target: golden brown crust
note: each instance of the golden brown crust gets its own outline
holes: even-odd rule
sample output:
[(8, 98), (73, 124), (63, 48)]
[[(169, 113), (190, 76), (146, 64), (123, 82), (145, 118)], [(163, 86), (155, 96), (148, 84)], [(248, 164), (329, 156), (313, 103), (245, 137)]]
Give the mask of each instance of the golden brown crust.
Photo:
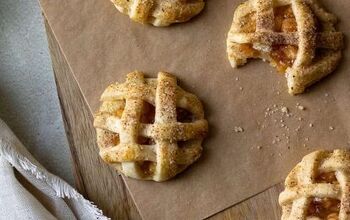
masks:
[[(162, 72), (158, 73), (158, 79), (145, 79), (142, 72), (135, 71), (127, 75), (127, 79), (125, 83), (116, 83), (109, 86), (104, 92), (101, 97), (102, 104), (98, 113), (95, 114), (94, 125), (97, 132), (97, 140), (100, 151), (100, 155), (106, 162), (114, 165), (118, 171), (130, 177), (141, 179), (159, 181), (163, 181), (171, 178), (197, 160), (200, 156), (202, 149), (201, 144), (207, 132), (208, 128), (207, 122), (204, 118), (204, 112), (200, 101), (196, 96), (183, 90), (177, 85), (176, 78), (168, 73)], [(178, 121), (178, 107), (194, 116), (191, 121), (185, 122)], [(154, 106), (154, 120), (149, 116), (143, 114), (151, 114), (152, 110), (144, 110), (147, 101), (147, 106)]]
[(201, 12), (205, 4), (203, 0), (112, 0), (116, 8), (121, 12), (129, 15), (131, 19), (137, 22), (145, 24), (147, 23), (152, 24), (155, 26), (167, 26), (173, 23), (177, 23), (184, 22), (189, 20), (193, 17)]
[[(290, 94), (298, 94), (304, 92), (305, 88), (309, 86), (332, 72), (336, 67), (341, 57), (341, 50), (343, 47), (343, 34), (335, 30), (334, 26), (336, 22), (335, 16), (327, 12), (318, 4), (317, 0), (249, 0), (238, 6), (234, 14), (233, 22), (227, 38), (227, 50), (230, 63), (235, 68), (246, 63), (248, 58), (261, 58), (269, 61), (272, 65), (276, 66), (271, 52), (276, 45), (290, 45), (297, 46), (297, 52), (292, 64), (285, 70), (287, 80), (288, 90)], [(274, 9), (290, 5), (296, 21), (297, 31), (292, 31), (294, 28), (286, 28), (287, 31), (276, 31)], [(242, 45), (251, 45), (254, 53), (249, 49), (249, 53), (242, 52)]]
[[(309, 219), (322, 219), (331, 219), (346, 220), (350, 219), (350, 152), (346, 150), (336, 150), (332, 151), (317, 151), (305, 156), (299, 164), (290, 172), (285, 181), (285, 190), (279, 195), (279, 202), (282, 207), (282, 220)], [(315, 200), (318, 201), (340, 201), (340, 207), (336, 207), (334, 209), (329, 205), (324, 207), (331, 210), (322, 210), (323, 213), (329, 213), (327, 218), (318, 216), (314, 216), (315, 210), (310, 212), (310, 207)], [(337, 204), (336, 202), (332, 202), (333, 204)]]

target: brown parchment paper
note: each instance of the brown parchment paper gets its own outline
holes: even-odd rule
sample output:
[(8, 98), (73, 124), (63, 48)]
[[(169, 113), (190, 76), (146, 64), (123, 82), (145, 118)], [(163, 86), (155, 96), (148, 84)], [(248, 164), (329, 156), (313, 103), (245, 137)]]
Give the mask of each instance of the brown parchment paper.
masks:
[[(161, 70), (176, 74), (182, 87), (198, 95), (204, 104), (206, 115), (210, 125), (210, 134), (203, 144), (205, 149), (202, 158), (182, 174), (173, 180), (162, 183), (124, 179), (144, 219), (199, 219), (207, 217), (258, 193), (283, 180), (291, 168), (307, 153), (317, 149), (349, 146), (350, 113), (349, 56), (348, 50), (344, 50), (344, 57), (336, 72), (311, 88), (306, 94), (293, 97), (287, 94), (286, 80), (266, 63), (260, 61), (252, 61), (242, 68), (234, 70), (230, 67), (226, 53), (226, 36), (231, 24), (234, 9), (242, 1), (236, 0), (208, 0), (205, 10), (199, 16), (187, 23), (160, 28), (134, 23), (126, 16), (118, 12), (108, 0), (41, 0), (41, 6), (73, 71), (83, 93), (93, 113), (98, 109), (100, 96), (106, 86), (115, 81), (124, 81), (126, 73), (135, 70), (141, 70), (154, 77)], [(323, 2), (327, 9), (337, 14), (340, 19), (339, 29), (349, 36), (350, 24), (349, 1), (343, 0), (334, 1), (328, 0)], [(289, 116), (281, 111), (282, 106), (289, 109)], [(244, 132), (235, 132), (235, 127), (242, 127)], [(305, 107), (305, 111), (297, 108), (298, 104)]]

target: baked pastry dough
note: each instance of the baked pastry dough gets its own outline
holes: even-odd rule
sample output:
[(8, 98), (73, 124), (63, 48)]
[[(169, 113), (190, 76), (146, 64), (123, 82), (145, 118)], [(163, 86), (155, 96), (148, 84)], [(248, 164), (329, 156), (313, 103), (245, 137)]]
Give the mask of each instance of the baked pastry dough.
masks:
[(193, 17), (201, 12), (205, 4), (203, 0), (112, 0), (112, 1), (117, 9), (124, 14), (128, 14), (131, 19), (142, 24), (149, 23), (155, 26), (167, 26), (173, 23), (185, 22), (189, 20)]
[(99, 111), (95, 116), (94, 124), (97, 132), (97, 140), (102, 159), (112, 165), (120, 172), (129, 177), (146, 180), (163, 181), (173, 177), (194, 162), (200, 157), (202, 148), (201, 144), (208, 130), (207, 122), (204, 118), (204, 112), (200, 101), (196, 96), (185, 91), (178, 86), (175, 77), (165, 72), (160, 72), (157, 79), (145, 79), (142, 72), (135, 71), (127, 75), (126, 83), (116, 83), (109, 86), (104, 92), (101, 97), (102, 104)]
[(279, 202), (282, 207), (282, 220), (318, 220), (322, 219), (329, 220), (350, 220), (350, 152), (345, 150), (335, 150), (333, 151), (317, 151), (305, 156), (302, 160), (288, 175), (285, 182), (285, 190), (279, 195)]
[(335, 16), (327, 12), (318, 4), (317, 0), (248, 0), (237, 7), (234, 16), (232, 25), (227, 37), (227, 50), (229, 60), (233, 68), (245, 64), (248, 58), (259, 58), (269, 61), (272, 66), (276, 67), (279, 72), (285, 73), (287, 79), (288, 89), (290, 94), (298, 94), (303, 92), (305, 88), (324, 77), (335, 69), (341, 57), (341, 50), (343, 46), (343, 34), (336, 31), (334, 26), (337, 20)]

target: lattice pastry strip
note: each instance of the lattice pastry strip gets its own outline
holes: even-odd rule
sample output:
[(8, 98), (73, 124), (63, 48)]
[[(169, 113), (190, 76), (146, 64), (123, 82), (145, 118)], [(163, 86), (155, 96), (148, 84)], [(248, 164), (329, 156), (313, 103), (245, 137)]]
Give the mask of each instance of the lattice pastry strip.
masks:
[(279, 202), (282, 207), (282, 220), (309, 219), (345, 220), (350, 219), (350, 152), (345, 150), (334, 150), (333, 152), (325, 151), (317, 151), (305, 156), (301, 162), (290, 172), (285, 182), (285, 189), (280, 195)]
[[(167, 73), (160, 72), (157, 79), (145, 79), (142, 73), (137, 71), (128, 74), (126, 83), (121, 84), (117, 83), (111, 85), (106, 89), (101, 98), (102, 104), (99, 111), (95, 116), (94, 125), (97, 131), (98, 144), (100, 148), (100, 155), (107, 162), (114, 165), (119, 171), (130, 177), (141, 179), (151, 179), (157, 181), (164, 181), (176, 175), (199, 158), (202, 150), (201, 144), (203, 139), (207, 132), (208, 127), (207, 122), (204, 118), (204, 113), (201, 103), (196, 96), (186, 92), (177, 86), (176, 78)], [(144, 121), (144, 118), (149, 118), (145, 112), (145, 106), (155, 106), (154, 115), (154, 121), (150, 120)], [(180, 121), (181, 115), (179, 109), (188, 113), (191, 117), (184, 122)], [(144, 141), (148, 143), (140, 143), (140, 139)]]
[(336, 67), (341, 57), (341, 50), (343, 47), (343, 34), (335, 30), (334, 26), (337, 20), (335, 16), (327, 12), (318, 4), (317, 0), (249, 0), (238, 6), (235, 12), (233, 22), (227, 38), (227, 50), (230, 63), (235, 68), (246, 63), (248, 58), (260, 58), (267, 60), (281, 72), (286, 74), (289, 93), (294, 94), (302, 93), (306, 87), (319, 80), (333, 71)]
[(121, 12), (129, 15), (131, 19), (137, 22), (142, 23), (149, 23), (155, 26), (167, 26), (173, 23), (185, 22), (189, 20), (193, 17), (201, 12), (205, 4), (203, 0), (112, 0), (116, 8)]

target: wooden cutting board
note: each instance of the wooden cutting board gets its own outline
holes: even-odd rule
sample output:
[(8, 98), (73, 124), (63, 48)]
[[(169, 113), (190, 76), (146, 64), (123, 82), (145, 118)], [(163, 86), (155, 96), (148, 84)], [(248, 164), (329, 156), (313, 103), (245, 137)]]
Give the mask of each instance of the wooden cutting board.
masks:
[[(67, 135), (70, 145), (74, 169), (75, 182), (77, 190), (88, 199), (94, 202), (98, 207), (102, 209), (105, 215), (113, 219), (141, 219), (136, 207), (125, 185), (122, 177), (99, 158), (96, 142), (95, 131), (92, 125), (93, 117), (81, 93), (76, 81), (68, 64), (46, 19), (44, 18), (55, 77), (58, 92)], [(263, 220), (270, 219), (280, 219), (281, 212), (278, 203), (278, 196), (284, 185), (280, 183), (253, 197), (221, 212), (216, 214), (208, 219), (236, 219), (234, 220), (247, 219)]]

